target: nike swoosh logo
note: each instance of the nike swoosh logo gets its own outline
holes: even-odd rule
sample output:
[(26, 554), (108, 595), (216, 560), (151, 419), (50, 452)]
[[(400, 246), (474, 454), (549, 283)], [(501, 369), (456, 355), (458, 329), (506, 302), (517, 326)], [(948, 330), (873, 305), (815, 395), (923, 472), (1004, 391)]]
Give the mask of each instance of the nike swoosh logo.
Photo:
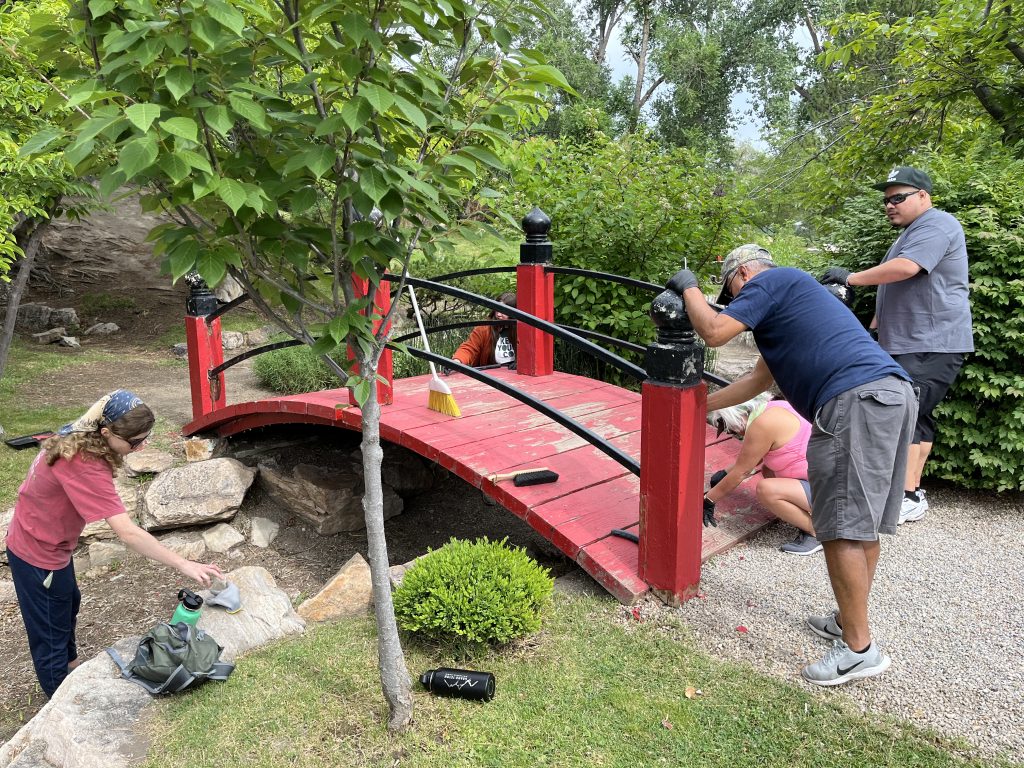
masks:
[(837, 665), (837, 672), (841, 675), (845, 675), (859, 666), (865, 662), (862, 660), (845, 669)]

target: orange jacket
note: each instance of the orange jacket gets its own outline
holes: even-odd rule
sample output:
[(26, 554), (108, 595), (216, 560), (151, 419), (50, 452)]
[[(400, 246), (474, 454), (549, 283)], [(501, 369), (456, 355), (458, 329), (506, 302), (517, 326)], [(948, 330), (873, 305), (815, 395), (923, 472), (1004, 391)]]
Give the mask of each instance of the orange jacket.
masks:
[[(456, 351), (453, 355), (454, 359), (467, 366), (476, 367), (495, 364), (494, 352), (497, 339), (497, 327), (482, 325), (475, 327), (468, 338)], [(515, 327), (513, 326), (510, 336), (514, 345), (516, 340)]]

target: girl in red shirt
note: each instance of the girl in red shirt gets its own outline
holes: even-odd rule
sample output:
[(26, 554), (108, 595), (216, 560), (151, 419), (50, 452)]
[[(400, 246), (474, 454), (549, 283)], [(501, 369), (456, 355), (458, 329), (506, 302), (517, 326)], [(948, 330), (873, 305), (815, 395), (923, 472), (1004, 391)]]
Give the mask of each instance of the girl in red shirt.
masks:
[(7, 539), (8, 558), (37, 676), (43, 690), (49, 697), (78, 663), (74, 629), (81, 599), (75, 576), (72, 553), (86, 524), (105, 519), (112, 530), (131, 550), (175, 569), (206, 587), (214, 578), (224, 576), (217, 566), (190, 561), (170, 551), (132, 521), (114, 487), (113, 475), (127, 454), (146, 444), (155, 421), (152, 411), (128, 390), (118, 390), (100, 399), (78, 420), (61, 428), (57, 436), (46, 440), (20, 488)]

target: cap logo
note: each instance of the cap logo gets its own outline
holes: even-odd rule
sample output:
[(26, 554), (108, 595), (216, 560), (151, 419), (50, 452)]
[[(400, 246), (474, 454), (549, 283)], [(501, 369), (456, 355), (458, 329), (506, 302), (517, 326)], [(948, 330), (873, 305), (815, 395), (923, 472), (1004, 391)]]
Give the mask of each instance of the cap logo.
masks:
[(896, 180), (899, 176), (899, 168), (893, 168), (890, 172), (887, 178), (889, 182)]

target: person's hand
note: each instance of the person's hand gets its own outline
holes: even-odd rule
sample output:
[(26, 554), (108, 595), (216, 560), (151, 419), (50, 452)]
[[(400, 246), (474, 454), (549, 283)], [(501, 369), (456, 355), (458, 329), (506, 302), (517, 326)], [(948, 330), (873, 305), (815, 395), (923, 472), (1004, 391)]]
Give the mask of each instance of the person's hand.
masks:
[(705, 494), (703, 501), (703, 524), (706, 528), (708, 526), (717, 527), (718, 524), (715, 518), (715, 511), (716, 507), (715, 502), (710, 501)]
[(200, 563), (193, 561), (186, 561), (179, 567), (179, 571), (185, 576), (192, 579), (206, 587), (210, 586), (214, 578), (223, 579), (224, 575), (216, 565)]
[(710, 478), (709, 483), (709, 488), (713, 488), (725, 478), (727, 474), (727, 470), (721, 469), (713, 474)]
[(680, 295), (687, 289), (699, 287), (698, 281), (693, 272), (687, 269), (682, 269), (675, 273), (666, 284), (666, 288), (671, 290)]
[(851, 273), (850, 270), (836, 266), (832, 266), (819, 278), (819, 283), (823, 285), (835, 285), (848, 286), (848, 279)]

